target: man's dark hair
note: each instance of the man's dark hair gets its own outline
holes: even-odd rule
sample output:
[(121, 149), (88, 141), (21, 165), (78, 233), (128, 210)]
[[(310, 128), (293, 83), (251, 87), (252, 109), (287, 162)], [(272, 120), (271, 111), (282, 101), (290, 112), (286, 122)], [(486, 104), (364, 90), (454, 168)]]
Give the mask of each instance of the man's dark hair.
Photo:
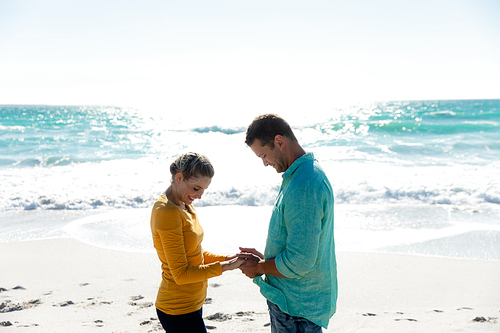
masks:
[(275, 114), (264, 114), (254, 119), (247, 129), (245, 143), (250, 147), (254, 142), (256, 138), (261, 141), (262, 146), (268, 145), (272, 148), (274, 148), (274, 139), (277, 134), (297, 142), (297, 140), (289, 124), (281, 117)]

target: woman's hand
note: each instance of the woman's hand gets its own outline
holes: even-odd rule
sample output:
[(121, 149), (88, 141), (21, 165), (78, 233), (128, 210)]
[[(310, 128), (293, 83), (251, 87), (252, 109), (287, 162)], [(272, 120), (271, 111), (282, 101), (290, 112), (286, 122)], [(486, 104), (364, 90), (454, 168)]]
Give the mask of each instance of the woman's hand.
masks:
[(226, 256), (225, 261), (228, 261), (237, 257), (237, 254), (233, 254), (235, 255), (230, 255)]
[(230, 270), (233, 270), (237, 268), (244, 262), (245, 262), (245, 259), (241, 258), (237, 258), (235, 257), (231, 259), (226, 261), (221, 262), (222, 270), (222, 272)]

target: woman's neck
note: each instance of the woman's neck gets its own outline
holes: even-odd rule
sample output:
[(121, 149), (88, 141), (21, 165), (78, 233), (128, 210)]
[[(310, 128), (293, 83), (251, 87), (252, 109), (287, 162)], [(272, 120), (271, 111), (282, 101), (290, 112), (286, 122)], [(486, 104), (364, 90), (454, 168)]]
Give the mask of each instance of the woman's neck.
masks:
[(186, 206), (185, 203), (180, 200), (176, 190), (171, 184), (164, 193), (167, 198), (172, 202), (180, 207), (184, 210), (186, 210)]

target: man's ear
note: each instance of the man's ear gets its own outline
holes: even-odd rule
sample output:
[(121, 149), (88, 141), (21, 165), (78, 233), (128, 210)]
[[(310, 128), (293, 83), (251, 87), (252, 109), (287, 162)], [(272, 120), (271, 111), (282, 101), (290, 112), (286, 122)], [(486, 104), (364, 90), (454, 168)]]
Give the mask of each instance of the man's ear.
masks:
[(275, 136), (274, 141), (275, 147), (279, 147), (277, 148), (282, 149), (284, 148), (286, 144), (285, 140), (283, 136), (278, 134), (278, 135)]

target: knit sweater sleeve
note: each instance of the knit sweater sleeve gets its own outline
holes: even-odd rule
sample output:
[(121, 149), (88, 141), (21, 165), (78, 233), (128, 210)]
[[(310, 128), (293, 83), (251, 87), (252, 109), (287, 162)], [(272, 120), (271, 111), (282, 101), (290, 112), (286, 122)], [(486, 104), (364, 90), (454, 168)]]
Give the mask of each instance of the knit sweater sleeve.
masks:
[(222, 268), (219, 262), (215, 262), (207, 264), (194, 265), (190, 266), (187, 258), (183, 233), (183, 220), (178, 210), (166, 209), (158, 213), (157, 219), (160, 223), (157, 224), (157, 231), (160, 237), (161, 243), (169, 269), (174, 280), (179, 285), (193, 283), (206, 280), (213, 277), (218, 276), (222, 274)]
[(204, 261), (207, 265), (208, 264), (216, 262), (221, 262), (226, 260), (226, 256), (225, 255), (221, 255), (215, 254), (211, 252), (203, 250)]

